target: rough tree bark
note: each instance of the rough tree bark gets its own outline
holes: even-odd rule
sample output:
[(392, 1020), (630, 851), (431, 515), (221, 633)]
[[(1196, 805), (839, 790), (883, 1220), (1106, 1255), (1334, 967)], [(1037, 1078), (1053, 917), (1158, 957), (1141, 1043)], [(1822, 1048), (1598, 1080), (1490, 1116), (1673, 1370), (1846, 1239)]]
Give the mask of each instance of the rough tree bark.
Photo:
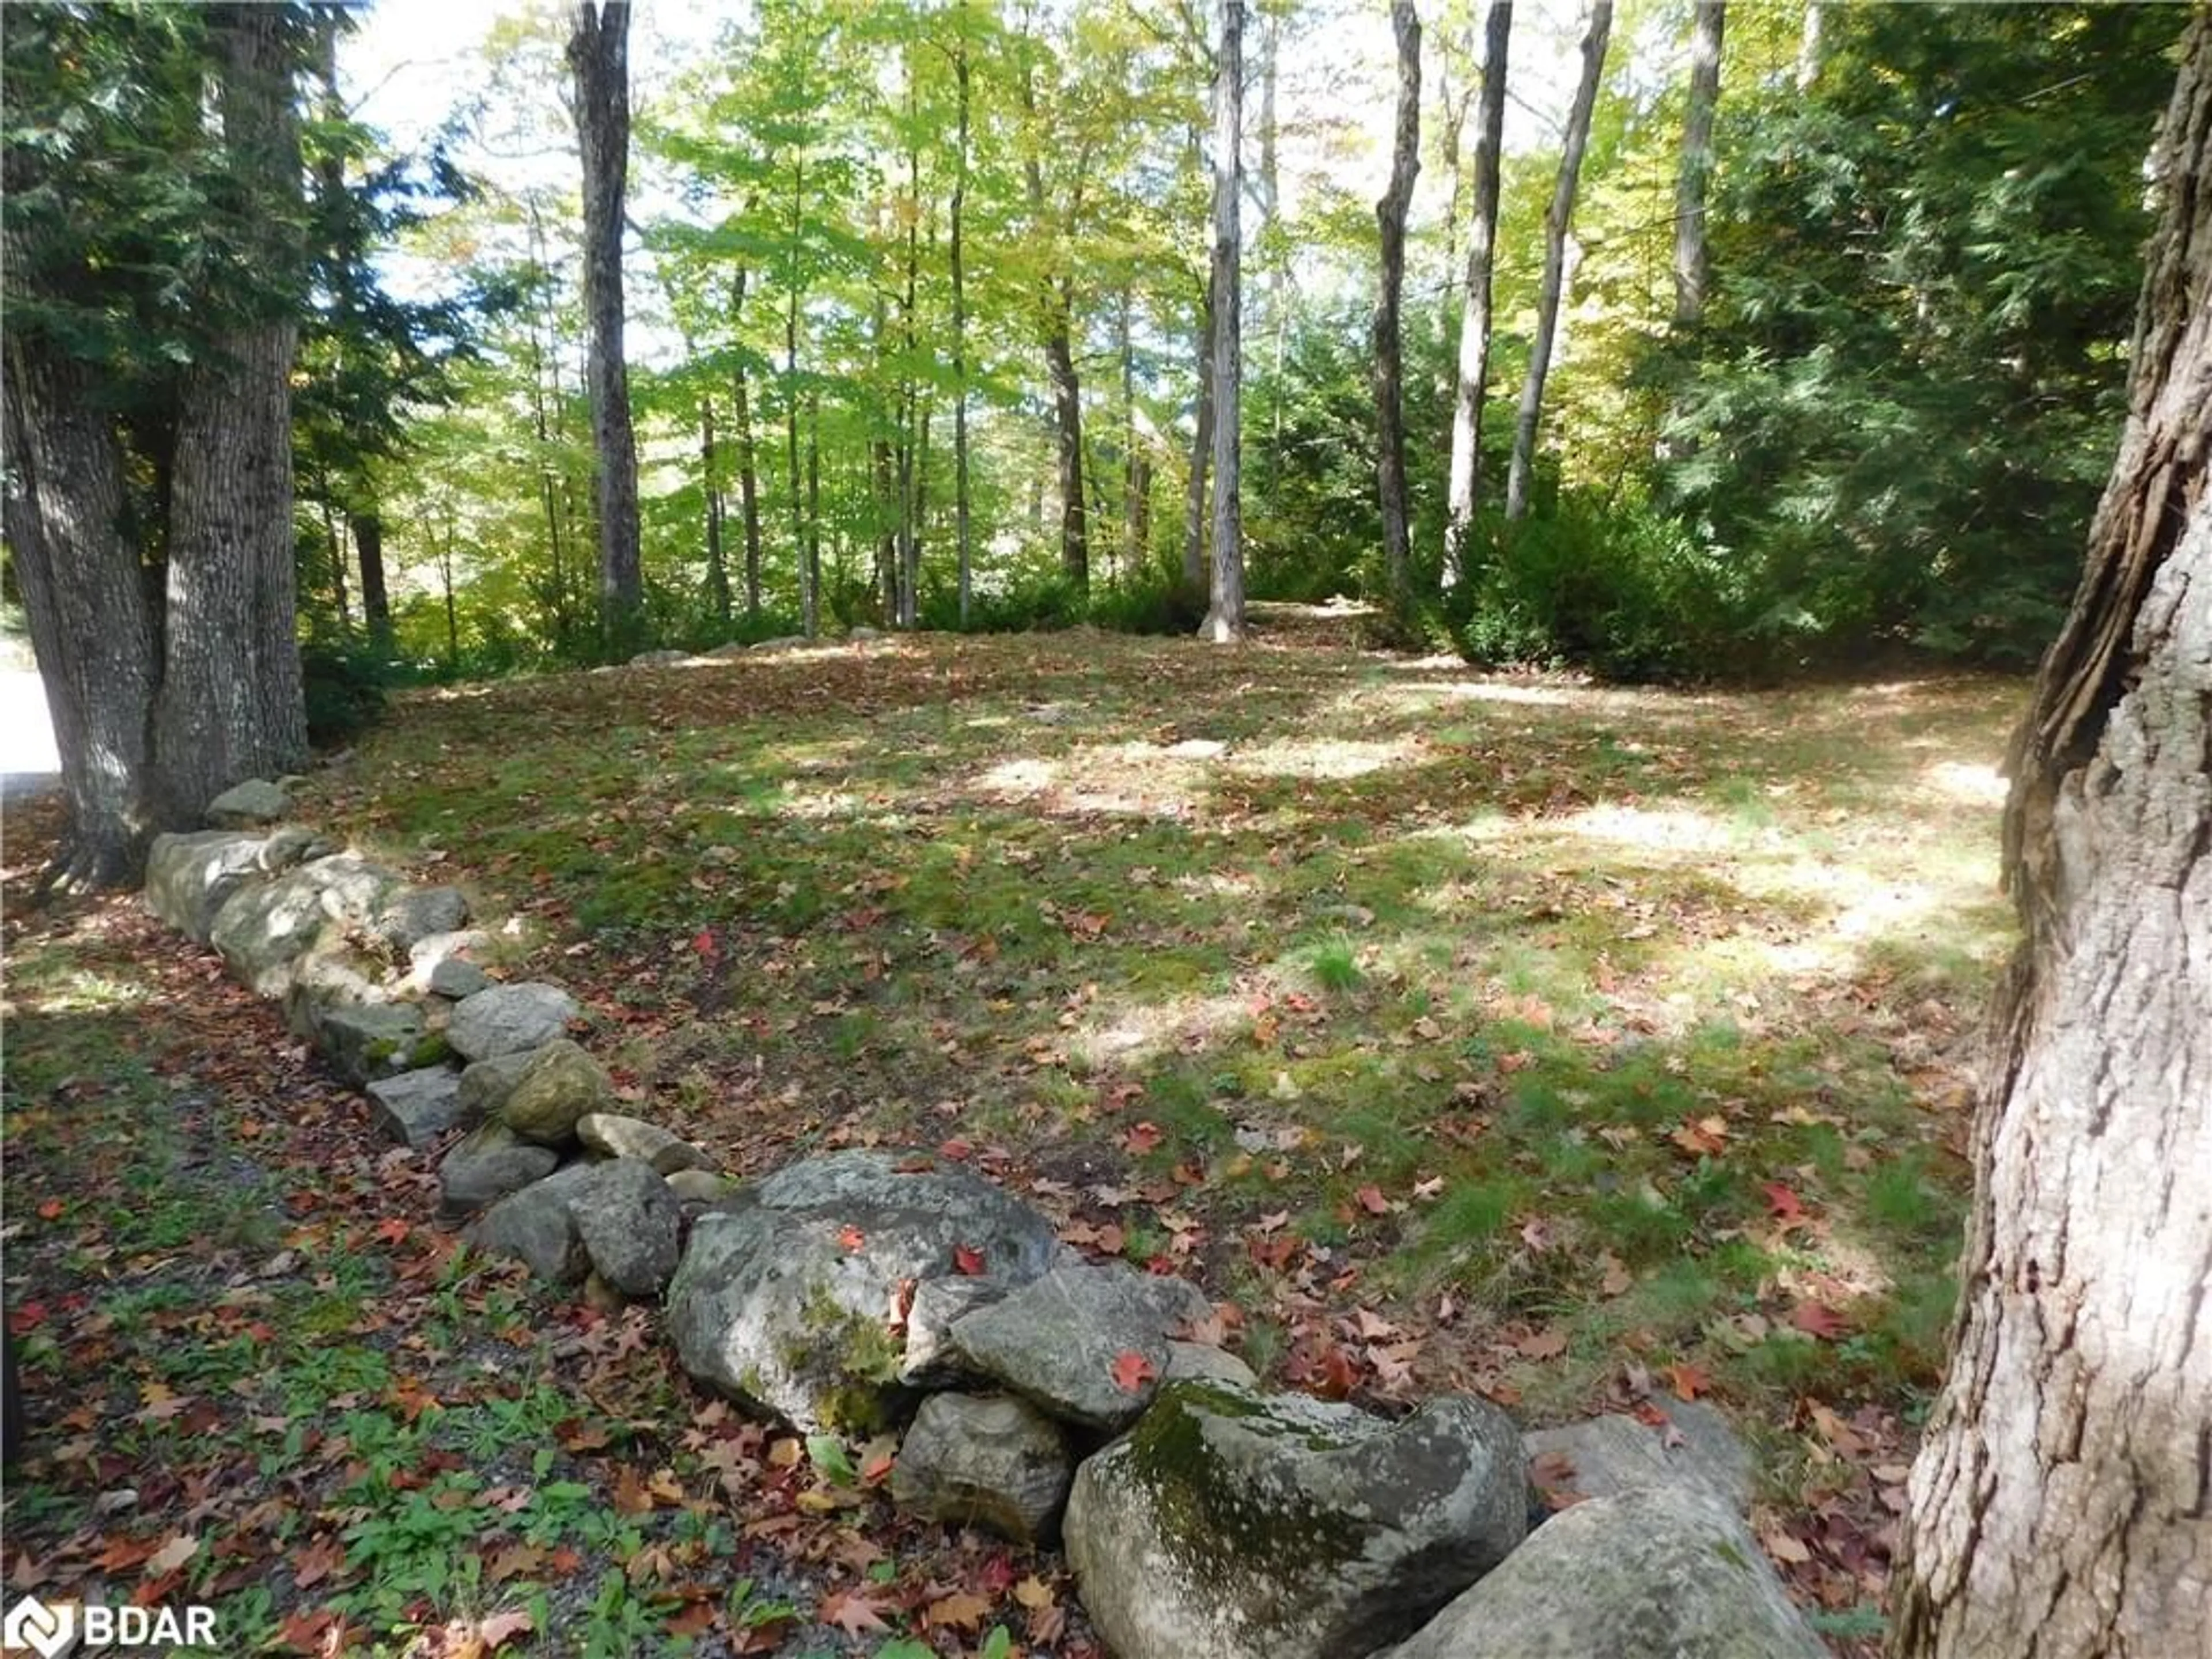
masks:
[(585, 304), (588, 324), (586, 374), (597, 463), (600, 579), (604, 627), (611, 642), (623, 646), (640, 624), (642, 603), (635, 449), (623, 344), (623, 233), (630, 113), (627, 54), (629, 0), (579, 0), (567, 52), (572, 73), (583, 176)]
[(702, 394), (700, 402), (702, 479), (705, 501), (705, 526), (708, 563), (707, 592), (719, 625), (726, 634), (732, 620), (732, 594), (724, 544), (725, 501), (711, 395)]
[(1200, 637), (1219, 643), (1242, 639), (1246, 624), (1241, 532), (1241, 458), (1240, 227), (1243, 0), (1220, 0), (1220, 37), (1214, 76), (1213, 174), (1214, 233), (1212, 271), (1213, 428), (1213, 540), (1208, 612), (1200, 627)]
[(1512, 0), (1492, 0), (1486, 15), (1486, 42), (1473, 167), (1474, 185), (1449, 459), (1447, 522), (1441, 583), (1449, 591), (1466, 576), (1466, 539), (1472, 525), (1480, 484), (1481, 425), (1490, 356), (1492, 274), (1500, 195), (1500, 159)]
[(358, 510), (350, 516), (349, 526), (360, 570), (362, 602), (368, 634), (374, 647), (387, 653), (392, 649), (392, 629), (382, 550), (383, 525), (380, 512)]
[(1381, 265), (1380, 291), (1373, 324), (1378, 447), (1377, 473), (1387, 586), (1391, 609), (1402, 619), (1411, 603), (1410, 545), (1403, 411), (1401, 305), (1404, 277), (1407, 216), (1419, 167), (1420, 25), (1413, 0), (1394, 0), (1391, 14), (1397, 49), (1398, 82), (1392, 170), (1386, 191), (1377, 204)]
[(1975, 1130), (1977, 1175), (1952, 1368), (1912, 1478), (1905, 1547), (1895, 1574), (1892, 1653), (1899, 1659), (2205, 1655), (2212, 1624), (2212, 14), (2197, 12), (2158, 153), (2165, 210), (2152, 243), (2130, 365), (2130, 414), (2112, 477), (2092, 525), (2084, 577), (2013, 745), (2004, 861), (2025, 935), (1997, 1010), (1995, 1052)]
[(1707, 188), (1713, 167), (1712, 134), (1718, 97), (1727, 0), (1696, 0), (1683, 137), (1676, 192), (1674, 268), (1674, 324), (1678, 331), (1693, 329), (1702, 319), (1708, 272), (1708, 247), (1705, 221)]
[[(52, 875), (64, 886), (118, 886), (134, 878), (156, 824), (149, 795), (151, 772), (148, 725), (158, 684), (158, 625), (137, 550), (122, 534), (124, 490), (120, 454), (109, 422), (95, 403), (91, 371), (20, 326), (7, 336), (4, 390), (8, 455), (5, 532), (15, 566), (55, 732), (72, 826), (71, 842)], [(11, 237), (7, 263), (19, 270), (26, 261)]]
[(1528, 504), (1544, 388), (1557, 332), (1565, 276), (1566, 244), (1579, 173), (1601, 80), (1613, 16), (1613, 0), (1595, 0), (1582, 51), (1583, 65), (1569, 116), (1562, 158), (1546, 222), (1546, 255), (1539, 300), (1539, 312), (1516, 422), (1516, 439), (1510, 465), (1504, 515), (1510, 522), (1525, 517)]
[[(271, 302), (224, 336), (188, 374), (179, 405), (159, 690), (152, 726), (155, 816), (165, 824), (196, 823), (209, 800), (240, 779), (296, 770), (307, 756), (304, 696), (297, 644), (290, 380), (298, 338), (297, 309)], [(246, 228), (259, 272), (297, 272), (301, 265), (298, 218), (301, 159), (294, 102), (296, 52), (287, 35), (291, 21), (278, 9), (242, 4), (210, 8), (210, 40), (219, 65), (221, 121), (228, 162), (254, 208)]]

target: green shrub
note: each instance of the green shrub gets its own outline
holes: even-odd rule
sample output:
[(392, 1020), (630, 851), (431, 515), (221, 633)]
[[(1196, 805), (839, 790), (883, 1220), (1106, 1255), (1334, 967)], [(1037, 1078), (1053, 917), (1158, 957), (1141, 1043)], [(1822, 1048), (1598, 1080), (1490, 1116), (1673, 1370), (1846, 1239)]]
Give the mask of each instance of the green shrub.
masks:
[(301, 665), (309, 741), (319, 749), (343, 744), (375, 723), (384, 710), (386, 689), (399, 678), (395, 665), (367, 644), (316, 642), (301, 647)]
[(1087, 619), (1095, 626), (1109, 631), (1140, 635), (1185, 635), (1194, 633), (1206, 617), (1209, 599), (1204, 587), (1185, 583), (1180, 572), (1154, 568), (1138, 573), (1126, 585), (1092, 591), (1087, 607)]

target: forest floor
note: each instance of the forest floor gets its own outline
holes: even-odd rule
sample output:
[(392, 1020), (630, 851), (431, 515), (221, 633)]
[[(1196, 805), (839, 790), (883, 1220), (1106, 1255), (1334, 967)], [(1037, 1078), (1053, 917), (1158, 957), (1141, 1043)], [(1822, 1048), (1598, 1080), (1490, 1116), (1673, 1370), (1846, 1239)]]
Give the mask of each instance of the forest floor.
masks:
[[(1232, 1346), (1272, 1381), (1394, 1410), (1431, 1390), (1479, 1389), (1533, 1424), (1696, 1396), (1720, 1405), (1760, 1454), (1758, 1534), (1840, 1653), (1869, 1650), (1915, 1425), (1939, 1373), (1969, 1172), (1964, 1157), (1978, 1019), (2011, 934), (1996, 878), (1998, 757), (2023, 684), (1963, 676), (1745, 693), (1630, 691), (1358, 652), (1340, 617), (1278, 611), (1243, 649), (1098, 635), (874, 641), (416, 693), (302, 792), (302, 813), (423, 879), (459, 881), (499, 928), (499, 971), (559, 979), (586, 1001), (624, 1097), (749, 1176), (832, 1146), (917, 1144), (974, 1164), (1054, 1215), (1075, 1245), (1194, 1278), (1226, 1310)], [(112, 900), (8, 916), (8, 1288), (40, 1449), (9, 1487), (7, 1592), (64, 1582), (125, 1596), (216, 1599), (240, 1635), (223, 1650), (890, 1655), (1091, 1651), (1054, 1560), (897, 1519), (882, 1496), (691, 1390), (636, 1310), (611, 1319), (550, 1300), (432, 1229), (433, 1162), (371, 1143), (363, 1109), (204, 957)], [(22, 883), (52, 830), (50, 805), (9, 813), (8, 881)]]

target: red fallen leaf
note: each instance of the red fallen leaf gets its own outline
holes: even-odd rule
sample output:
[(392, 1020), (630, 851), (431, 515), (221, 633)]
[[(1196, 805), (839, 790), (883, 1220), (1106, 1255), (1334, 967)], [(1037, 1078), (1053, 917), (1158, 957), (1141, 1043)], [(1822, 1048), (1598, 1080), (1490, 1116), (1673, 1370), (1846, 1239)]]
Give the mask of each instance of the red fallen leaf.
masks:
[(1765, 1184), (1764, 1189), (1771, 1213), (1784, 1223), (1799, 1221), (1804, 1218), (1804, 1209), (1802, 1200), (1787, 1186), (1778, 1182)]
[(324, 1534), (293, 1559), (294, 1583), (301, 1589), (308, 1589), (327, 1577), (344, 1563), (345, 1554), (343, 1548), (335, 1538)]
[(701, 1600), (687, 1603), (681, 1611), (667, 1620), (665, 1627), (673, 1636), (695, 1638), (703, 1635), (714, 1626), (719, 1614), (712, 1600)]
[(333, 1655), (343, 1651), (348, 1641), (348, 1627), (341, 1616), (325, 1608), (309, 1612), (296, 1612), (287, 1616), (280, 1624), (276, 1639), (293, 1652), (312, 1656)]
[(1141, 1154), (1152, 1152), (1163, 1139), (1162, 1131), (1151, 1121), (1141, 1121), (1131, 1128), (1123, 1138), (1124, 1149), (1133, 1154)]
[(531, 1632), (535, 1628), (532, 1615), (526, 1610), (517, 1609), (490, 1615), (477, 1624), (474, 1633), (486, 1652), (495, 1651), (517, 1637)]
[(1140, 1352), (1133, 1350), (1124, 1350), (1117, 1357), (1111, 1369), (1111, 1376), (1116, 1386), (1123, 1391), (1133, 1394), (1139, 1392), (1146, 1383), (1157, 1376), (1157, 1369), (1152, 1361)]
[(702, 957), (710, 962), (719, 956), (719, 949), (711, 929), (702, 929), (691, 941), (693, 950)]
[(964, 1276), (981, 1276), (986, 1271), (985, 1255), (982, 1251), (969, 1245), (961, 1244), (954, 1247), (954, 1262), (957, 1273)]
[(1790, 1319), (1792, 1327), (1821, 1340), (1833, 1340), (1846, 1334), (1850, 1328), (1848, 1321), (1837, 1310), (1819, 1302), (1805, 1301), (1797, 1304), (1790, 1311)]
[(849, 1253), (860, 1251), (866, 1246), (866, 1234), (854, 1224), (848, 1224), (841, 1229), (838, 1237), (841, 1247)]
[(375, 1235), (387, 1243), (395, 1246), (404, 1242), (412, 1231), (412, 1224), (402, 1218), (390, 1217), (379, 1223), (374, 1230)]
[(42, 1301), (30, 1301), (22, 1304), (8, 1315), (8, 1322), (10, 1329), (17, 1335), (26, 1334), (37, 1328), (48, 1316), (49, 1310)]
[(939, 1155), (952, 1162), (964, 1162), (971, 1157), (973, 1149), (969, 1142), (956, 1138), (945, 1140), (938, 1147)]
[(58, 1218), (64, 1212), (66, 1206), (64, 1200), (58, 1199), (49, 1199), (38, 1205), (36, 1212), (40, 1218), (50, 1221)]
[(1325, 1399), (1342, 1400), (1349, 1396), (1357, 1381), (1357, 1370), (1351, 1355), (1341, 1346), (1331, 1346), (1322, 1357), (1316, 1391)]
[(1377, 1186), (1370, 1183), (1358, 1189), (1355, 1196), (1361, 1207), (1372, 1215), (1382, 1216), (1389, 1212), (1390, 1204)]

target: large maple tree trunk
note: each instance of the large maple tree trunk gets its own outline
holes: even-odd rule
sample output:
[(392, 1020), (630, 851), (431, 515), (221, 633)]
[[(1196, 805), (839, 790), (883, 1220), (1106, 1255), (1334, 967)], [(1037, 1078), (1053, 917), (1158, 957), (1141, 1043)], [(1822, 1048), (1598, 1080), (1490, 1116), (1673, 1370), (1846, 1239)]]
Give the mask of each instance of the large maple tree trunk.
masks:
[(1565, 282), (1566, 244), (1582, 161), (1586, 149), (1613, 19), (1613, 0), (1596, 0), (1583, 47), (1583, 68), (1569, 116), (1562, 157), (1546, 222), (1546, 249), (1537, 317), (1516, 422), (1515, 444), (1510, 462), (1504, 513), (1508, 521), (1523, 518), (1528, 507), (1544, 390), (1555, 343)]
[(1976, 1129), (1977, 1180), (1953, 1364), (1911, 1482), (1905, 1549), (1895, 1576), (1892, 1650), (1900, 1659), (2203, 1656), (2212, 1650), (2212, 15), (2197, 14), (2159, 152), (2166, 207), (2153, 243), (2131, 362), (2130, 416), (2112, 478), (2094, 520), (2084, 579), (2014, 745), (2005, 865), (2026, 934), (1998, 1011), (1996, 1050)]
[(574, 83), (576, 123), (582, 162), (585, 232), (583, 243), (584, 298), (587, 319), (586, 379), (597, 463), (600, 586), (604, 628), (617, 647), (629, 644), (641, 622), (642, 591), (635, 451), (623, 342), (624, 307), (622, 252), (630, 112), (627, 63), (629, 0), (580, 0), (567, 52)]
[(1245, 629), (1245, 606), (1241, 525), (1241, 169), (1243, 0), (1222, 0), (1219, 46), (1214, 84), (1213, 169), (1214, 214), (1211, 295), (1213, 413), (1213, 538), (1208, 613), (1200, 626), (1200, 636), (1219, 643), (1241, 639)]
[(1213, 440), (1212, 327), (1212, 291), (1210, 276), (1207, 294), (1200, 318), (1197, 344), (1198, 379), (1192, 454), (1187, 483), (1182, 572), (1186, 584), (1194, 592), (1206, 583), (1206, 533), (1208, 498), (1208, 474)]
[[(290, 379), (298, 339), (297, 313), (289, 310), (243, 322), (188, 373), (179, 404), (172, 486), (160, 686), (153, 721), (155, 814), (167, 824), (194, 823), (210, 799), (238, 780), (295, 770), (308, 751), (297, 638)], [(261, 209), (250, 231), (264, 271), (295, 269), (301, 161), (286, 16), (277, 9), (243, 4), (210, 9), (210, 35), (219, 65), (222, 134), (230, 167)]]
[(94, 402), (90, 371), (19, 331), (8, 339), (4, 384), (8, 467), (5, 532), (17, 573), (57, 742), (72, 822), (71, 842), (54, 875), (66, 885), (115, 886), (133, 878), (156, 825), (148, 795), (150, 781), (149, 720), (158, 679), (158, 625), (137, 550), (123, 533), (122, 461), (112, 431)]
[(1377, 476), (1387, 586), (1392, 607), (1401, 617), (1410, 604), (1410, 541), (1403, 410), (1401, 304), (1404, 278), (1407, 217), (1419, 167), (1420, 26), (1413, 0), (1394, 0), (1391, 13), (1397, 48), (1398, 82), (1392, 169), (1388, 186), (1377, 206), (1381, 267), (1380, 293), (1373, 325), (1378, 445)]
[(1441, 584), (1449, 591), (1466, 575), (1466, 540), (1473, 523), (1480, 484), (1481, 425), (1489, 368), (1492, 269), (1501, 189), (1501, 146), (1512, 11), (1511, 0), (1492, 0), (1486, 15), (1486, 42), (1473, 168), (1473, 198), (1449, 465), (1447, 523)]

